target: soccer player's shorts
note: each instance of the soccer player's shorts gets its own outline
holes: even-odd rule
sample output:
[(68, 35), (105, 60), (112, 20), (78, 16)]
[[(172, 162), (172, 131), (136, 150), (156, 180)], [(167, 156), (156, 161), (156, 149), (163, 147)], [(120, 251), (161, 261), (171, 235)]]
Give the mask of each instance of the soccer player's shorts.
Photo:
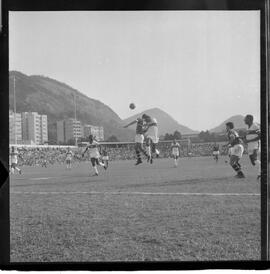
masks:
[(144, 139), (144, 135), (142, 134), (136, 134), (135, 137), (135, 143), (138, 143), (143, 144)]
[(218, 151), (213, 151), (213, 155), (216, 156), (217, 156), (221, 153)]
[(259, 142), (252, 142), (248, 143), (248, 154), (250, 155), (254, 154), (254, 151), (256, 151), (256, 153), (260, 153), (260, 151), (261, 151)]
[(157, 144), (159, 141), (159, 137), (155, 136), (147, 135), (147, 138), (151, 139), (151, 141), (155, 144)]
[(178, 158), (179, 156), (179, 152), (173, 152), (172, 154), (174, 158)]
[(230, 156), (234, 156), (233, 155), (238, 157), (241, 158), (242, 158), (243, 152), (244, 152), (244, 148), (242, 144), (237, 144), (230, 148), (229, 153)]
[(90, 160), (93, 167), (95, 167), (97, 165), (99, 165), (99, 159), (97, 158), (92, 158), (92, 156)]
[(16, 165), (18, 161), (16, 158), (12, 158), (14, 159), (11, 159), (11, 164), (15, 164)]
[(103, 155), (102, 160), (107, 161), (109, 160), (109, 156), (104, 156)]
[(11, 163), (11, 168), (16, 168), (17, 164), (18, 163)]
[(71, 163), (71, 159), (69, 158), (67, 158), (66, 161), (67, 164), (70, 164)]

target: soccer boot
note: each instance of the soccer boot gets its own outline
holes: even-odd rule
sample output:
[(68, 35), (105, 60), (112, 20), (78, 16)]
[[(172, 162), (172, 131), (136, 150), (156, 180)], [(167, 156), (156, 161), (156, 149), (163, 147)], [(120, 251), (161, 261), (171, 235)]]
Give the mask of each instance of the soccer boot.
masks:
[(240, 172), (234, 177), (237, 178), (245, 178), (245, 175), (241, 172)]
[(97, 173), (95, 173), (90, 176), (92, 177), (100, 175)]
[(142, 163), (142, 160), (140, 159), (139, 158), (135, 164), (136, 165), (138, 165)]

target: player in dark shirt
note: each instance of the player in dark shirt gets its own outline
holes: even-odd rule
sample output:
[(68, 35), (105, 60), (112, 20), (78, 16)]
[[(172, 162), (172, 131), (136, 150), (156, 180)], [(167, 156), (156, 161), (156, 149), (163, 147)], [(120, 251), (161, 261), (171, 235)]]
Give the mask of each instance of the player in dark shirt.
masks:
[(241, 169), (241, 166), (239, 162), (242, 157), (244, 150), (244, 146), (243, 148), (242, 142), (238, 134), (235, 130), (234, 128), (234, 124), (231, 122), (227, 122), (226, 124), (226, 128), (228, 140), (229, 141), (227, 145), (229, 149), (230, 164), (235, 171), (237, 172), (236, 178), (243, 178), (245, 177)]
[(138, 118), (127, 125), (123, 127), (126, 128), (136, 123), (136, 127), (135, 144), (135, 149), (137, 161), (134, 165), (138, 165), (142, 163), (142, 161), (140, 153), (142, 152), (145, 156), (149, 158), (149, 156), (143, 146), (145, 129), (144, 128), (143, 120), (140, 118)]

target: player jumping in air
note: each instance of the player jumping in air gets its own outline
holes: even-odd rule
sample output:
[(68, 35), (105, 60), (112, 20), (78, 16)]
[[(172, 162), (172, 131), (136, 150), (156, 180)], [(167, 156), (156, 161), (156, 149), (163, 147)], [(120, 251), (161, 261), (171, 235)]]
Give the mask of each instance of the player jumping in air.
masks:
[(135, 149), (137, 161), (136, 161), (135, 165), (138, 165), (142, 163), (141, 154), (140, 155), (141, 151), (149, 160), (150, 158), (150, 154), (147, 154), (146, 150), (143, 148), (144, 136), (145, 131), (143, 121), (143, 119), (139, 118), (129, 123), (128, 125), (124, 126), (124, 128), (126, 128), (136, 123), (136, 127), (135, 144)]
[(242, 142), (238, 134), (234, 129), (234, 125), (232, 122), (228, 122), (227, 121), (226, 126), (227, 135), (229, 142), (227, 145), (229, 149), (230, 164), (232, 167), (237, 173), (236, 178), (245, 178), (245, 177), (241, 169), (241, 165), (240, 165), (239, 161), (242, 157), (244, 150), (244, 146), (243, 148)]
[(69, 147), (68, 147), (66, 155), (66, 169), (70, 170), (71, 168), (71, 164), (73, 156), (73, 153)]
[(146, 133), (146, 149), (147, 153), (150, 157), (150, 162), (152, 165), (153, 161), (153, 155), (156, 154), (156, 157), (159, 157), (159, 152), (157, 148), (156, 147), (158, 143), (159, 139), (158, 134), (158, 127), (157, 120), (154, 118), (152, 118), (148, 115), (143, 113), (142, 118), (146, 124), (146, 129), (145, 127)]
[(19, 173), (20, 174), (22, 174), (22, 172), (20, 168), (18, 168), (18, 157), (20, 157), (20, 156), (16, 148), (12, 146), (10, 155), (11, 165), (10, 170), (11, 174), (15, 174), (14, 173), (16, 169)]
[(174, 139), (172, 144), (171, 145), (171, 151), (174, 161), (174, 167), (177, 167), (178, 165), (178, 159), (180, 156), (180, 144)]
[(257, 179), (261, 179), (261, 161), (259, 160), (260, 156), (260, 137), (261, 133), (259, 124), (253, 122), (253, 116), (251, 115), (246, 115), (244, 119), (245, 124), (248, 126), (246, 135), (243, 141), (247, 144), (249, 157), (252, 165), (257, 167)]
[(94, 139), (93, 135), (89, 135), (89, 144), (86, 148), (82, 155), (83, 158), (87, 150), (89, 150), (90, 160), (95, 172), (93, 176), (97, 176), (99, 175), (97, 167), (99, 165), (103, 167), (104, 167), (105, 171), (107, 169), (106, 165), (100, 162), (99, 143), (95, 140)]
[(216, 162), (217, 163), (218, 162), (219, 154), (220, 154), (219, 149), (219, 145), (215, 143), (213, 147), (213, 155), (214, 159)]

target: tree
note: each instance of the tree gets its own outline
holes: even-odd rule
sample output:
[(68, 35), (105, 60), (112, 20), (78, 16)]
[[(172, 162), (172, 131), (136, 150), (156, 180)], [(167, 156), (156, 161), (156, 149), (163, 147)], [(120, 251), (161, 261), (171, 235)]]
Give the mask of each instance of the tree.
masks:
[(164, 139), (165, 140), (173, 140), (173, 135), (168, 133), (166, 133)]
[(182, 139), (182, 136), (180, 132), (176, 130), (173, 135), (173, 139), (180, 140)]
[(107, 140), (107, 142), (119, 142), (119, 141), (115, 135), (110, 136)]

